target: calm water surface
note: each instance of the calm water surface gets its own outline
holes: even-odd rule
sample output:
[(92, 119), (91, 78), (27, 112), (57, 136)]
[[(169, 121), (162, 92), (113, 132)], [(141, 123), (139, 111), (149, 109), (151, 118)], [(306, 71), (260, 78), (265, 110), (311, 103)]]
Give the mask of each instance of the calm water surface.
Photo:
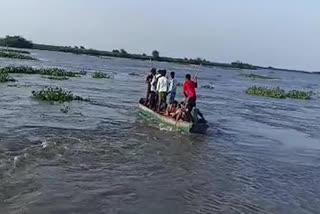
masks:
[[(207, 135), (194, 135), (172, 132), (161, 124), (156, 124), (140, 119), (137, 109), (137, 100), (144, 95), (145, 86), (144, 79), (150, 67), (149, 62), (121, 59), (105, 58), (41, 51), (33, 51), (33, 55), (41, 60), (36, 62), (0, 59), (0, 66), (13, 65), (25, 65), (41, 67), (57, 66), (72, 71), (107, 71), (114, 74), (115, 78), (111, 80), (92, 79), (89, 75), (64, 81), (47, 80), (38, 75), (13, 75), (19, 82), (0, 84), (0, 213), (24, 214), (65, 213), (169, 214), (184, 213), (283, 213), (298, 214), (320, 213), (320, 101), (318, 95), (309, 101), (271, 99), (245, 95), (244, 90), (251, 85), (280, 86), (285, 89), (309, 89), (319, 92), (320, 75), (262, 70), (253, 72), (279, 78), (279, 80), (250, 80), (238, 75), (242, 73), (253, 73), (249, 71), (233, 70), (217, 68), (203, 68), (200, 74), (200, 85), (215, 84), (215, 89), (198, 89), (198, 104), (211, 125)], [(73, 102), (62, 105), (36, 101), (30, 98), (31, 91), (47, 86), (58, 86), (70, 90), (77, 95), (90, 98), (91, 102)], [(198, 67), (165, 63), (155, 63), (154, 66), (176, 72), (180, 81), (187, 72), (193, 73)], [(71, 109), (65, 114), (61, 110), (67, 106)], [(136, 72), (141, 76), (129, 76), (130, 72)]]

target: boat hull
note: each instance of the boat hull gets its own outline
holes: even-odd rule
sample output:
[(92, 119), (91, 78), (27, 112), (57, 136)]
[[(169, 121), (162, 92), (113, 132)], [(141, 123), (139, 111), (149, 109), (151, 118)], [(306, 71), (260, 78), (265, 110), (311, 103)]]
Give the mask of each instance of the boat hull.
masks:
[(141, 113), (147, 116), (152, 117), (160, 121), (166, 125), (171, 127), (175, 129), (176, 130), (185, 132), (194, 133), (205, 134), (209, 126), (208, 127), (207, 123), (197, 123), (195, 124), (183, 121), (179, 121), (177, 122), (173, 119), (162, 115), (155, 112), (145, 106), (141, 104), (139, 104), (139, 109)]

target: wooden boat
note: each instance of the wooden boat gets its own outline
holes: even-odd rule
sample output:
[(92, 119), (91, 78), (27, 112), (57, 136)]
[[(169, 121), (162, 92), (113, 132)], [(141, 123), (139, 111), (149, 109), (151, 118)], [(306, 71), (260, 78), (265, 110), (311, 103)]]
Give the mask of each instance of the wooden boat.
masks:
[(147, 107), (141, 104), (139, 104), (139, 109), (142, 114), (149, 117), (152, 117), (169, 126), (179, 131), (194, 133), (205, 134), (209, 126), (208, 125), (206, 122), (192, 123), (193, 122), (180, 121), (176, 122), (176, 120), (172, 118), (165, 116), (155, 112)]

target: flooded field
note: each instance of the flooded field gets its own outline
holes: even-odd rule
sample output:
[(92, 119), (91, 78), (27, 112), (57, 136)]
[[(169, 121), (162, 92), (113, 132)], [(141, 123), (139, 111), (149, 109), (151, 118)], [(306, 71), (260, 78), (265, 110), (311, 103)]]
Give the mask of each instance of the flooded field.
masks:
[[(214, 89), (198, 88), (198, 105), (210, 123), (208, 135), (195, 135), (173, 132), (160, 124), (153, 124), (140, 118), (137, 107), (138, 98), (145, 96), (146, 86), (144, 82), (151, 63), (135, 60), (86, 56), (44, 51), (32, 51), (32, 55), (40, 61), (29, 61), (0, 59), (0, 66), (19, 65), (42, 67), (59, 67), (71, 71), (88, 71), (88, 75), (63, 81), (45, 79), (38, 75), (11, 74), (18, 82), (0, 83), (0, 213), (20, 214), (67, 213), (167, 214), (188, 213), (281, 213), (300, 214), (320, 213), (320, 102), (319, 95), (315, 95), (312, 100), (276, 99), (246, 95), (245, 90), (252, 85), (275, 87), (279, 86), (287, 90), (306, 89), (319, 93), (320, 75), (266, 70), (246, 71), (217, 68), (203, 68), (199, 75), (199, 85), (214, 85)], [(75, 101), (63, 104), (55, 104), (33, 100), (30, 96), (32, 91), (46, 86), (61, 87), (90, 100), (86, 102)], [(197, 66), (171, 64), (155, 62), (153, 66), (176, 72), (180, 83), (186, 73), (196, 73)], [(89, 74), (95, 71), (111, 72), (115, 79), (93, 79)], [(242, 75), (252, 73), (271, 76), (277, 79), (248, 79)], [(180, 88), (178, 96), (183, 97)], [(131, 72), (139, 74), (132, 77)], [(67, 108), (67, 113), (61, 110)]]

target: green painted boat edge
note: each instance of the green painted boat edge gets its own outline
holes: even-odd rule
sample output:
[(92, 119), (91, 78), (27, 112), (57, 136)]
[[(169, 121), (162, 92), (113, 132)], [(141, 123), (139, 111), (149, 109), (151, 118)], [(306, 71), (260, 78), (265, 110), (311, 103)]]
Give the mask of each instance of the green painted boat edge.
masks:
[(147, 114), (147, 115), (157, 119), (166, 124), (172, 127), (177, 130), (184, 131), (182, 132), (201, 133), (205, 133), (209, 125), (205, 124), (198, 125), (187, 122), (181, 121), (176, 122), (175, 120), (161, 115), (153, 111), (145, 106), (141, 104), (138, 105), (138, 106), (140, 110), (143, 114)]

